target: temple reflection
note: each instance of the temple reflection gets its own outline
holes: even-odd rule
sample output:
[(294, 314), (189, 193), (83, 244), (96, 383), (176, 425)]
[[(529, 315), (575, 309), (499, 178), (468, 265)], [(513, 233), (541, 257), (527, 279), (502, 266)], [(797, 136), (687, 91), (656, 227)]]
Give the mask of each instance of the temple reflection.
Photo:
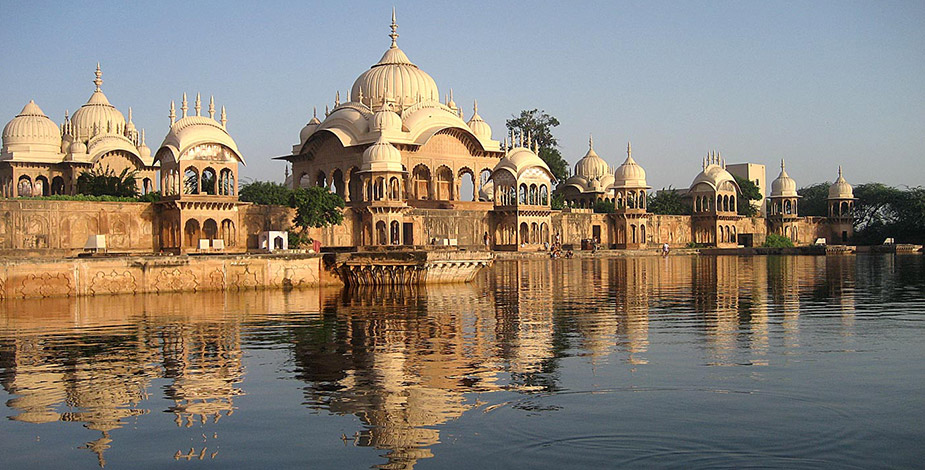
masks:
[[(149, 295), (6, 301), (0, 317), (0, 384), (12, 397), (7, 403), (11, 420), (28, 423), (74, 422), (92, 432), (73, 445), (92, 451), (103, 467), (107, 450), (120, 445), (118, 429), (168, 415), (170, 429), (203, 428), (203, 436), (218, 439), (218, 423), (234, 415), (240, 396), (247, 394), (245, 350), (272, 344), (294, 363), (293, 376), (302, 382), (304, 406), (339, 415), (355, 416), (362, 424), (342, 436), (346, 444), (384, 450), (383, 469), (413, 468), (419, 460), (432, 458), (444, 425), (474, 410), (485, 409), (493, 392), (533, 395), (559, 392), (564, 358), (576, 358), (592, 368), (613, 362), (635, 371), (650, 366), (653, 347), (677, 330), (693, 340), (707, 365), (767, 365), (769, 347), (800, 348), (801, 313), (809, 318), (820, 298), (839, 315), (843, 336), (855, 335), (856, 257), (643, 257), (597, 259), (500, 261), (475, 283), (462, 285), (379, 287), (226, 293), (216, 292), (177, 296)], [(217, 458), (217, 441), (189, 449), (164, 449), (165, 457), (188, 460)]]

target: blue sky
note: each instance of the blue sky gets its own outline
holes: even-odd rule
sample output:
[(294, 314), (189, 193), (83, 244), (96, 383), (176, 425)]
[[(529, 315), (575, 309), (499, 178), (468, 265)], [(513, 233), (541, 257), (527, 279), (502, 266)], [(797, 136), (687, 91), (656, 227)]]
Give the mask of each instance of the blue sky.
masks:
[[(442, 94), (453, 88), (456, 101), (470, 114), (473, 97), (497, 139), (504, 138), (504, 120), (522, 109), (542, 108), (562, 121), (555, 133), (570, 164), (586, 153), (588, 134), (593, 132), (596, 151), (615, 167), (625, 158), (626, 140), (632, 140), (635, 159), (646, 168), (651, 187), (686, 187), (699, 170), (702, 156), (710, 150), (720, 151), (729, 163), (747, 161), (768, 165), (768, 182), (776, 176), (781, 157), (800, 186), (834, 179), (838, 163), (851, 183), (874, 181), (912, 186), (925, 184), (925, 1), (705, 2), (422, 2), (396, 1), (401, 48), (435, 79)], [(124, 113), (132, 105), (136, 125), (147, 129), (148, 145), (155, 150), (168, 128), (169, 100), (180, 100), (181, 93), (211, 95), (229, 111), (229, 129), (245, 156), (244, 178), (282, 180), (283, 164), (269, 159), (288, 152), (316, 105), (321, 112), (339, 89), (344, 97), (357, 76), (378, 60), (387, 47), (392, 2), (57, 2), (0, 0), (0, 42), (5, 50), (0, 75), (0, 118), (11, 120), (31, 98), (58, 123), (89, 99), (96, 62), (102, 62), (105, 94)]]

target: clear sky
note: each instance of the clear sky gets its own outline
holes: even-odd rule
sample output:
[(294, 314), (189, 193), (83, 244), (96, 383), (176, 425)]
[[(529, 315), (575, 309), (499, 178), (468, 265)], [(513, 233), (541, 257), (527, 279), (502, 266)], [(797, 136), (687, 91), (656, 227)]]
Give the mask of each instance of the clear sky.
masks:
[[(802, 1), (475, 2), (396, 1), (401, 47), (416, 64), (435, 78), (442, 94), (452, 89), (468, 120), (473, 97), (498, 140), (504, 137), (504, 120), (523, 109), (542, 108), (562, 122), (555, 131), (565, 158), (572, 164), (586, 153), (588, 134), (593, 132), (596, 151), (614, 167), (624, 161), (626, 142), (632, 140), (634, 158), (646, 169), (651, 187), (686, 187), (699, 171), (702, 157), (710, 150), (720, 151), (729, 163), (748, 161), (768, 165), (768, 181), (776, 177), (781, 157), (800, 186), (834, 179), (838, 163), (851, 183), (878, 181), (893, 185), (925, 185), (925, 1)], [(282, 180), (284, 164), (269, 158), (288, 153), (316, 105), (321, 113), (339, 89), (343, 98), (356, 78), (387, 50), (392, 2), (160, 1), (138, 2), (65, 2), (0, 0), (0, 44), (4, 49), (0, 77), (0, 118), (8, 122), (31, 98), (58, 123), (89, 99), (97, 60), (103, 65), (103, 92), (124, 113), (132, 105), (136, 126), (147, 129), (147, 143), (154, 151), (167, 131), (169, 102), (199, 92), (228, 108), (229, 130), (246, 158), (243, 178)]]

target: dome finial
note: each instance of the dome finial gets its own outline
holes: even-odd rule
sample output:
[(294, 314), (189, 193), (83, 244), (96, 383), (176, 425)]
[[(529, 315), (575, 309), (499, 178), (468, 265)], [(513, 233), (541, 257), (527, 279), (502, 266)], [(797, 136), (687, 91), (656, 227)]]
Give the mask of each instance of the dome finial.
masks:
[(842, 172), (842, 167), (840, 164), (838, 167), (838, 175), (839, 177), (843, 177)]
[(201, 114), (201, 98), (200, 93), (197, 92), (196, 100), (195, 102), (195, 106), (196, 116), (200, 116)]
[(215, 111), (214, 99), (214, 95), (210, 95), (209, 114), (210, 119), (214, 119)]
[(181, 107), (182, 118), (184, 118), (187, 116), (188, 106), (187, 95), (184, 91), (182, 98)]
[(589, 150), (593, 150), (593, 134), (589, 133)]
[(317, 107), (313, 106), (313, 117), (316, 118), (317, 118)]
[(97, 66), (95, 73), (95, 80), (92, 82), (94, 83), (96, 87), (95, 91), (100, 93), (103, 81), (101, 78), (102, 74), (100, 64), (98, 61)]
[(391, 30), (390, 37), (392, 42), (390, 48), (397, 48), (397, 39), (399, 36), (397, 32), (397, 26), (396, 19), (395, 8), (393, 5), (392, 14), (392, 21), (390, 26)]
[(781, 160), (781, 167), (782, 173), (785, 169), (785, 162), (783, 158)]
[(226, 127), (227, 121), (225, 106), (223, 105), (221, 109), (221, 114), (220, 118), (221, 120), (221, 124), (223, 128)]
[(632, 142), (628, 141), (627, 148), (627, 158), (629, 159), (633, 158), (631, 156), (632, 149), (631, 148), (631, 143)]
[(132, 107), (129, 107), (128, 110), (128, 123), (132, 123)]
[(144, 127), (141, 131), (141, 145), (146, 145), (145, 140), (145, 131)]
[(175, 122), (176, 118), (175, 106), (175, 102), (171, 99), (169, 116), (171, 124), (171, 125)]
[(478, 106), (477, 99), (474, 99), (474, 103), (473, 108), (474, 114), (477, 114), (478, 112)]

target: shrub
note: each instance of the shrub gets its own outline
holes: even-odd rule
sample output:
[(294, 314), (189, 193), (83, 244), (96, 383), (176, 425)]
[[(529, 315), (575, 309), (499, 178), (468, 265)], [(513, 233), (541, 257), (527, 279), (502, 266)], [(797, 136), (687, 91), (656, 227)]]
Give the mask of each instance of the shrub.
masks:
[(767, 235), (767, 238), (762, 246), (772, 248), (789, 248), (794, 247), (794, 245), (790, 238), (771, 233)]

